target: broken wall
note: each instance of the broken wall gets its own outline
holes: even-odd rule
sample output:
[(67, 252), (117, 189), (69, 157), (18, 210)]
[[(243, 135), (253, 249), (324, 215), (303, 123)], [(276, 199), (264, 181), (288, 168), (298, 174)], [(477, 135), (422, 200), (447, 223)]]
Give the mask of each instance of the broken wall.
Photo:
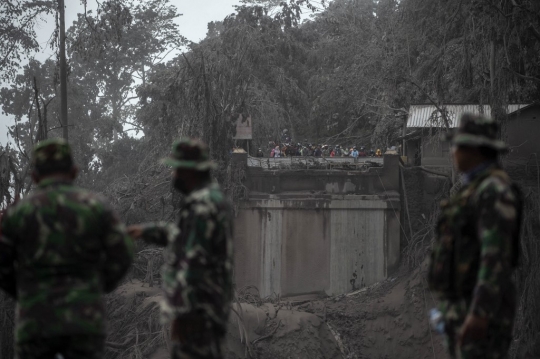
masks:
[(250, 191), (248, 199), (242, 202), (238, 210), (235, 226), (235, 278), (238, 289), (248, 285), (257, 286), (262, 297), (277, 294), (287, 296), (318, 292), (333, 295), (345, 293), (383, 280), (398, 268), (400, 257), (400, 239), (399, 156), (385, 156), (385, 168), (363, 172), (357, 171), (295, 170), (248, 171), (247, 181)]

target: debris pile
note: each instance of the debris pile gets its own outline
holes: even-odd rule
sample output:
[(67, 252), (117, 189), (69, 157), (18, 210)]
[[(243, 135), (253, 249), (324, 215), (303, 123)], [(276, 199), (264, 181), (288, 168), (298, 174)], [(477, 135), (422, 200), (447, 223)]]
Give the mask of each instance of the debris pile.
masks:
[[(417, 269), (357, 291), (335, 297), (298, 300), (277, 297), (261, 299), (253, 291), (241, 293), (240, 300), (233, 304), (231, 317), (226, 341), (226, 359), (256, 359), (285, 358), (327, 359), (369, 359), (390, 358), (411, 359), (446, 358), (441, 342), (441, 338), (430, 330), (426, 312), (436, 305), (424, 279), (422, 268)], [(135, 355), (157, 359), (167, 358), (168, 348), (168, 328), (162, 328), (157, 320), (160, 290), (141, 281), (133, 280), (119, 288), (110, 299), (113, 310), (110, 317), (114, 336), (118, 342), (110, 341), (107, 358)]]
[(329, 325), (339, 333), (340, 340), (344, 349), (346, 358), (379, 359), (387, 358), (416, 359), (446, 358), (442, 345), (441, 337), (432, 332), (428, 324), (427, 315), (428, 310), (436, 306), (435, 300), (430, 293), (421, 268), (411, 272), (403, 273), (399, 276), (349, 294), (327, 299), (325, 304)]

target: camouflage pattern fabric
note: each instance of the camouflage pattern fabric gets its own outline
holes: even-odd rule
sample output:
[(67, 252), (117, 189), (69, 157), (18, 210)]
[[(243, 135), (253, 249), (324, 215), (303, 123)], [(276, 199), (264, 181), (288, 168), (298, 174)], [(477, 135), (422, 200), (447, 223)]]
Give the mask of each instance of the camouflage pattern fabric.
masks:
[[(460, 331), (464, 319), (469, 312), (470, 306), (465, 299), (452, 301), (443, 300), (441, 304), (441, 308), (445, 316), (445, 338), (444, 345), (452, 358), (469, 359), (506, 359), (512, 340), (512, 327), (515, 305), (512, 301), (502, 304), (510, 307), (502, 309), (503, 313), (500, 321), (490, 320), (487, 337), (482, 340), (469, 341), (465, 341), (459, 346), (457, 342), (457, 336)], [(511, 297), (514, 293), (512, 288), (511, 294), (506, 297)]]
[(0, 287), (17, 300), (16, 342), (20, 344), (52, 337), (86, 335), (103, 336), (105, 332), (103, 294), (112, 291), (127, 271), (133, 259), (133, 244), (114, 212), (98, 197), (87, 191), (74, 187), (70, 182), (53, 178), (41, 180), (36, 190), (26, 198), (7, 210), (1, 221), (2, 235), (0, 239)]
[[(504, 358), (510, 344), (516, 305), (515, 289), (511, 279), (512, 273), (517, 264), (522, 203), (520, 191), (510, 180), (507, 174), (494, 163), (475, 175), (468, 186), (464, 186), (448, 201), (441, 203), (441, 215), (437, 225), (437, 236), (433, 247), (428, 273), (429, 287), (442, 299), (441, 308), (445, 321), (445, 327), (450, 354), (454, 357), (467, 359), (474, 358)], [(456, 337), (468, 313), (487, 319), (489, 323), (487, 337), (484, 342), (462, 343), (461, 347), (456, 347)]]
[(164, 250), (165, 262), (162, 270), (164, 297), (162, 304), (162, 320), (164, 324), (176, 320), (183, 324), (183, 318), (192, 317), (194, 313), (203, 321), (201, 332), (212, 333), (210, 345), (206, 348), (195, 348), (197, 340), (188, 340), (186, 344), (176, 346), (176, 354), (178, 358), (217, 358), (221, 356), (188, 354), (208, 350), (212, 353), (217, 353), (218, 339), (225, 335), (232, 297), (232, 267), (233, 263), (232, 238), (232, 219), (230, 207), (218, 185), (210, 184), (190, 193), (186, 198), (179, 215), (179, 225), (175, 226), (161, 222), (145, 225), (141, 237), (148, 242), (168, 247)]

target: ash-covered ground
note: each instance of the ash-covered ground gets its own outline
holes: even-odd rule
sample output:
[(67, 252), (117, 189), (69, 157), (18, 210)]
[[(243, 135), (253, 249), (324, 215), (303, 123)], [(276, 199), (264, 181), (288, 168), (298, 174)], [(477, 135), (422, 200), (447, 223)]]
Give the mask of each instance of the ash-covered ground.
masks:
[[(427, 318), (427, 311), (436, 305), (424, 278), (423, 271), (420, 267), (413, 271), (402, 270), (401, 274), (372, 286), (342, 296), (323, 298), (312, 296), (276, 299), (264, 301), (256, 297), (256, 290), (252, 289), (249, 296), (244, 292), (244, 298), (233, 304), (226, 344), (226, 355), (227, 359), (240, 358), (257, 358), (261, 359), (280, 358), (331, 359), (343, 358), (352, 359), (369, 359), (398, 358), (403, 359), (446, 358), (441, 338), (430, 330)], [(111, 337), (124, 337), (125, 344), (109, 341), (108, 355), (126, 354), (130, 352), (154, 359), (164, 359), (168, 357), (168, 329), (159, 325), (159, 302), (161, 293), (158, 287), (149, 287), (146, 283), (133, 279), (117, 289), (110, 297), (110, 301), (115, 303), (111, 318)]]

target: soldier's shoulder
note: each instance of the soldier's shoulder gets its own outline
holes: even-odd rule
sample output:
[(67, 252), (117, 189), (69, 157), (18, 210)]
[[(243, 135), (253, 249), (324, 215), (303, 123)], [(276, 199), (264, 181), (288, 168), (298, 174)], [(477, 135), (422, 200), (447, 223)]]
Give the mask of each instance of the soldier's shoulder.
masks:
[(491, 197), (496, 197), (500, 198), (503, 197), (507, 200), (511, 200), (512, 201), (517, 200), (516, 196), (518, 195), (515, 190), (515, 186), (510, 178), (507, 173), (502, 170), (497, 170), (497, 171), (488, 176), (481, 182), (476, 191), (477, 198), (485, 199)]
[[(58, 200), (74, 210), (91, 209), (95, 213), (104, 213), (112, 210), (109, 200), (102, 194), (81, 187), (71, 186), (58, 193)], [(67, 200), (63, 202), (61, 198), (65, 196)]]
[(228, 208), (228, 203), (224, 194), (218, 184), (213, 183), (195, 192), (190, 195), (190, 201), (193, 207), (197, 212), (201, 212), (214, 213), (219, 211), (224, 208)]
[(5, 214), (6, 217), (18, 215), (27, 213), (38, 207), (39, 205), (44, 204), (49, 200), (47, 192), (39, 188), (36, 188), (29, 193), (23, 198), (18, 200), (7, 208)]
[(30, 195), (23, 199), (22, 199), (15, 203), (8, 206), (3, 215), (3, 220), (5, 221), (16, 216), (21, 215), (25, 213), (27, 213), (32, 210), (35, 206), (29, 199)]
[(16, 221), (12, 223), (24, 224), (23, 219), (38, 215), (40, 211), (45, 210), (51, 206), (61, 205), (67, 207), (76, 212), (83, 211), (89, 209), (96, 214), (103, 213), (110, 207), (106, 199), (102, 196), (81, 188), (73, 187), (66, 189), (36, 188), (26, 196), (7, 208), (3, 218), (4, 223)]
[(73, 186), (62, 192), (57, 195), (62, 196), (67, 196), (72, 203), (76, 203), (82, 205), (86, 205), (94, 207), (108, 207), (109, 203), (105, 196), (99, 193), (94, 192), (84, 188), (75, 186)]
[(215, 183), (209, 187), (209, 200), (210, 200), (215, 203), (221, 204), (223, 203), (227, 203), (227, 200), (219, 184)]

